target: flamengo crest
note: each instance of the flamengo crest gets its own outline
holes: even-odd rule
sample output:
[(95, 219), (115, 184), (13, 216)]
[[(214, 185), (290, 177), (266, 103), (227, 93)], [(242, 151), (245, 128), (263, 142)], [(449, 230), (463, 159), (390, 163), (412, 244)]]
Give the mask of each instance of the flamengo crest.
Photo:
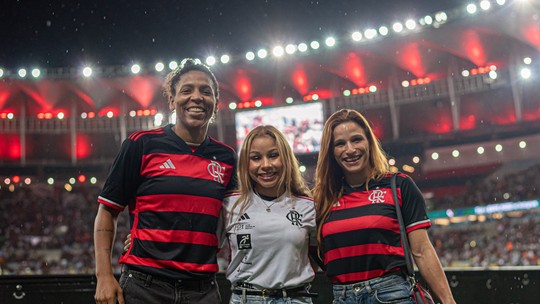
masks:
[(372, 204), (381, 203), (385, 203), (384, 196), (385, 192), (384, 192), (381, 190), (377, 189), (372, 191), (368, 198), (369, 200)]
[(222, 166), (216, 161), (212, 161), (208, 164), (207, 168), (209, 173), (213, 178), (213, 180), (220, 183), (221, 184), (225, 183), (224, 182), (223, 177), (224, 179), (224, 174), (225, 168)]

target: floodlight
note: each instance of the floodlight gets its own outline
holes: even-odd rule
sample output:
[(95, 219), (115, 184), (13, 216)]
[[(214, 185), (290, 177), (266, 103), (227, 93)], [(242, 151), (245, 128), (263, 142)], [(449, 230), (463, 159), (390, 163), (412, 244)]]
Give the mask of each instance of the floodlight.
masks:
[(257, 56), (262, 59), (263, 59), (267, 56), (268, 52), (264, 49), (260, 49), (257, 53)]
[(162, 62), (158, 62), (157, 64), (156, 62), (155, 69), (156, 71), (160, 72), (164, 70), (164, 64)]
[(209, 56), (208, 58), (207, 56), (206, 63), (209, 66), (213, 66), (216, 62), (216, 58), (213, 56)]
[(26, 69), (22, 68), (20, 70), (19, 68), (18, 75), (22, 78), (26, 77), (27, 73)]
[(32, 69), (31, 73), (34, 78), (38, 78), (39, 77), (41, 73), (39, 69), (37, 68), (33, 68), (35, 69)]
[(333, 47), (336, 43), (336, 42), (335, 38), (331, 37), (329, 37), (325, 40), (325, 44), (329, 47)]
[(254, 60), (255, 56), (255, 54), (254, 53), (250, 51), (251, 52), (247, 52), (245, 56), (247, 60), (251, 61)]
[(288, 54), (292, 54), (296, 52), (297, 48), (296, 46), (292, 44), (288, 44), (285, 48), (285, 52)]
[(139, 64), (133, 64), (131, 68), (131, 72), (134, 74), (138, 74), (141, 70), (141, 68)]
[(230, 60), (230, 56), (226, 54), (225, 54), (221, 56), (220, 59), (221, 63), (225, 64), (229, 62)]
[(362, 38), (362, 34), (358, 31), (354, 32), (353, 32), (351, 36), (354, 41), (360, 41)]
[(92, 75), (93, 71), (91, 67), (87, 66), (88, 67), (83, 68), (82, 72), (83, 76), (88, 77), (90, 77)]
[(279, 46), (277, 46), (273, 48), (272, 53), (274, 57), (279, 57), (283, 56), (284, 52), (284, 51), (283, 47)]

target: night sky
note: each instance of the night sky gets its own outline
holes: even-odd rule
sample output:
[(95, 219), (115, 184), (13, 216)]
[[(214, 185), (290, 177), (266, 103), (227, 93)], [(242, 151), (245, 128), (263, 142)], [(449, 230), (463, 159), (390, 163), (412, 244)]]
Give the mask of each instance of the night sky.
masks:
[(425, 0), (407, 1), (372, 0), (354, 1), (249, 0), (193, 1), (136, 0), (122, 1), (112, 0), (82, 1), (67, 0), (61, 1), (3, 0), (0, 12), (1, 45), (0, 50), (0, 67), (15, 68), (22, 66), (57, 67), (78, 66), (86, 62), (102, 65), (120, 65), (147, 61), (168, 60), (189, 57), (204, 58), (209, 55), (240, 54), (263, 47), (270, 47), (278, 43), (285, 44), (324, 38), (330, 35), (338, 37), (348, 36), (351, 31), (393, 22), (397, 18), (403, 20), (409, 17), (417, 18), (436, 11), (455, 7), (464, 1), (447, 0), (441, 1)]

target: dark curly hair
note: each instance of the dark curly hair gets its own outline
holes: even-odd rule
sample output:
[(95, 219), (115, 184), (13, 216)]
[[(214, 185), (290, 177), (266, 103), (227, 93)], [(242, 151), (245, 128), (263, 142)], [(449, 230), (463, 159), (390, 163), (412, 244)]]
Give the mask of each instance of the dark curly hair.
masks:
[(219, 100), (219, 85), (217, 80), (215, 76), (209, 67), (200, 62), (200, 60), (189, 58), (187, 58), (182, 60), (181, 64), (167, 75), (165, 81), (163, 85), (163, 93), (166, 98), (169, 98), (169, 96), (176, 96), (176, 90), (175, 86), (179, 80), (181, 76), (191, 71), (200, 71), (207, 74), (211, 79), (213, 83), (212, 87), (213, 87), (215, 94), (216, 100)]

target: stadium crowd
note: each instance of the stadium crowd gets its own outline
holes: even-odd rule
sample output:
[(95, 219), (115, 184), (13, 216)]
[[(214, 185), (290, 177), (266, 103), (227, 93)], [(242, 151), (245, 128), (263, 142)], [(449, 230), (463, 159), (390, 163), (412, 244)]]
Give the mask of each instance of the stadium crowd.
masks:
[(430, 210), (440, 210), (449, 208), (479, 206), (510, 201), (516, 202), (540, 198), (540, 179), (536, 178), (540, 175), (540, 163), (534, 163), (521, 170), (513, 170), (505, 173), (503, 169), (495, 172), (486, 177), (468, 180), (465, 181), (465, 191), (461, 194), (435, 198), (428, 201), (428, 206)]
[(540, 266), (540, 211), (526, 213), (516, 218), (510, 217), (505, 217), (501, 219), (492, 219), (485, 222), (471, 222), (447, 226), (435, 226), (428, 232), (444, 267), (479, 267), (524, 266)]
[[(10, 189), (3, 185), (0, 189), (0, 275), (53, 274), (93, 274), (93, 225), (98, 206), (96, 199), (102, 185), (76, 184), (71, 191), (67, 191), (64, 186), (35, 183), (30, 185), (19, 185)], [(445, 226), (435, 225), (428, 231), (444, 267), (536, 266), (540, 266), (540, 210), (533, 210), (519, 214), (508, 214), (495, 218), (488, 218), (483, 222), (464, 222)], [(475, 182), (468, 186), (469, 191), (457, 197), (448, 197), (432, 200), (432, 210), (488, 204), (498, 202), (540, 199), (540, 181), (536, 178), (540, 173), (540, 165), (535, 165), (524, 170)], [(121, 214), (113, 252), (114, 270), (119, 274), (118, 258), (123, 249), (123, 241), (129, 232), (127, 211)], [(223, 270), (227, 262), (222, 260), (220, 264)]]
[[(53, 186), (46, 184), (33, 184), (17, 187), (13, 192), (4, 187), (0, 188), (0, 274), (88, 274), (94, 272), (93, 259), (93, 228), (95, 215), (98, 207), (96, 200), (100, 187), (96, 185), (83, 185), (75, 186), (72, 191), (65, 190), (63, 186)], [(118, 224), (119, 236), (115, 244), (114, 252), (115, 270), (120, 271), (117, 261), (123, 247), (122, 242), (129, 230), (127, 214), (123, 213)]]

